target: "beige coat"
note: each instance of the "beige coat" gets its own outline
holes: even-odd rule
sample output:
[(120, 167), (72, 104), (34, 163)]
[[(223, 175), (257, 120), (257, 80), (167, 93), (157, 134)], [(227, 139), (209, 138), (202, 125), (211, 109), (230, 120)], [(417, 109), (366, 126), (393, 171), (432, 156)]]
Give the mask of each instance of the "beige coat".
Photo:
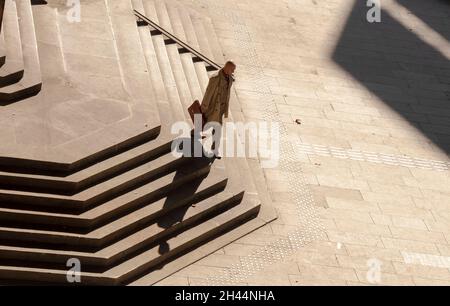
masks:
[(202, 102), (201, 109), (207, 120), (207, 122), (213, 122), (211, 121), (222, 123), (223, 116), (228, 119), (229, 109), (229, 105), (231, 89), (232, 85), (234, 81), (233, 77), (228, 77), (220, 70), (211, 77), (204, 97)]

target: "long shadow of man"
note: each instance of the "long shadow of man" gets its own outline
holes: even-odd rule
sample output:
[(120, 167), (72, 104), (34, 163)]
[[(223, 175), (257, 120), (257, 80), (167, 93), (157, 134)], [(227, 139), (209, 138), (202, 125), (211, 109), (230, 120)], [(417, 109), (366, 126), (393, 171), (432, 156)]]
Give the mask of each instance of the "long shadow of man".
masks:
[[(184, 167), (177, 169), (173, 182), (175, 182), (187, 175), (191, 174), (196, 171), (200, 171), (206, 167), (208, 167), (208, 171), (199, 177), (181, 186), (174, 192), (172, 192), (168, 195), (164, 204), (163, 210), (169, 210), (178, 204), (178, 202), (193, 197), (196, 193), (202, 183), (209, 175), (211, 165), (214, 163), (214, 159), (203, 156), (201, 157), (193, 157), (195, 145), (199, 145), (200, 140), (194, 137), (187, 139), (180, 139), (181, 143), (191, 143), (191, 157), (183, 157), (190, 159)], [(157, 224), (160, 228), (168, 229), (177, 224), (182, 222), (189, 208), (197, 201), (201, 200), (200, 198), (194, 197), (194, 199), (181, 207), (175, 209), (169, 214), (160, 219)], [(167, 238), (165, 238), (159, 245), (159, 253), (164, 254), (170, 251), (170, 247), (166, 241)], [(181, 148), (177, 148), (181, 151), (186, 148)]]

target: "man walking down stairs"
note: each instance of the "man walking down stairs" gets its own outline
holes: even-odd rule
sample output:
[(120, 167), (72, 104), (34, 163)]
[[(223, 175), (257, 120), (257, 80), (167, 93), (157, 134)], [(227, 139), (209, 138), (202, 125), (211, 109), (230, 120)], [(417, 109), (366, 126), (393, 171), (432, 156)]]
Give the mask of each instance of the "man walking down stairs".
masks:
[(213, 124), (212, 131), (215, 140), (212, 144), (211, 150), (213, 150), (216, 157), (221, 159), (219, 150), (221, 143), (223, 118), (229, 118), (230, 96), (231, 90), (234, 80), (234, 73), (236, 69), (236, 64), (232, 61), (228, 61), (222, 69), (217, 72), (210, 78), (201, 106), (201, 111), (205, 119), (205, 124)]
[(206, 122), (216, 122), (222, 124), (223, 117), (228, 118), (229, 114), (229, 108), (231, 88), (235, 79), (233, 75), (236, 69), (236, 64), (231, 61), (228, 61), (223, 68), (211, 77), (204, 97), (202, 102), (201, 109), (206, 118)]

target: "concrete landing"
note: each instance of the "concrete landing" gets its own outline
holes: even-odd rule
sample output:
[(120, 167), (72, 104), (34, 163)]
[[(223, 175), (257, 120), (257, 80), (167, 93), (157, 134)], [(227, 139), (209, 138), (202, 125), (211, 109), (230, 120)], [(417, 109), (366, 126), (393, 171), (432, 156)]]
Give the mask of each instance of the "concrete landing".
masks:
[[(55, 162), (65, 164), (69, 164), (153, 129), (159, 127), (160, 123), (152, 88), (138, 37), (126, 35), (128, 27), (132, 27), (135, 33), (135, 20), (131, 14), (122, 14), (119, 1), (81, 1), (81, 15), (80, 22), (70, 22), (70, 7), (65, 7), (65, 2), (49, 0), (47, 5), (33, 6), (33, 12), (43, 84), (41, 92), (36, 96), (0, 107), (0, 165), (11, 163), (11, 158)], [(132, 49), (132, 54), (124, 50)]]

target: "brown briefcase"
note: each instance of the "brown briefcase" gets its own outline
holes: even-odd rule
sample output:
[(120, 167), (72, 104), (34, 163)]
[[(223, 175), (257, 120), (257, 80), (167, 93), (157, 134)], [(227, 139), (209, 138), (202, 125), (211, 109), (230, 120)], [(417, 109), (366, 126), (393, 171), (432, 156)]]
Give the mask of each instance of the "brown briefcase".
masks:
[(202, 112), (201, 109), (200, 103), (197, 99), (188, 109), (192, 122), (195, 124), (194, 118), (195, 114), (201, 114), (202, 116), (202, 128), (203, 128), (206, 122), (205, 117)]

